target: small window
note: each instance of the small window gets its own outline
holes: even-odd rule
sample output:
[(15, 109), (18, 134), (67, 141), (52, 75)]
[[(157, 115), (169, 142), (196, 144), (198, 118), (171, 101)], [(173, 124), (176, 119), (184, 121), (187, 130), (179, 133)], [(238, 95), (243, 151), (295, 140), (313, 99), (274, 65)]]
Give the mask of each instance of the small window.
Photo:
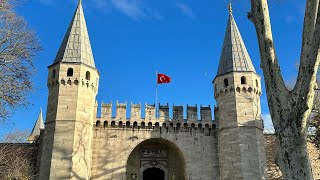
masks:
[(90, 80), (90, 72), (88, 70), (86, 73), (86, 80)]
[(141, 122), (141, 128), (144, 129), (145, 127), (145, 123), (143, 122)]
[(246, 77), (242, 76), (241, 79), (241, 84), (247, 84), (246, 79)]
[(108, 121), (104, 121), (104, 128), (108, 127)]
[(256, 81), (256, 87), (258, 87), (259, 86), (258, 81), (257, 79)]
[(127, 121), (126, 124), (126, 128), (130, 128), (130, 121)]
[(73, 76), (73, 69), (72, 68), (68, 68), (67, 73), (68, 78), (69, 77)]
[(52, 74), (52, 78), (55, 78), (56, 76), (56, 71), (57, 70), (53, 69)]
[(164, 123), (163, 122), (162, 127), (166, 128), (166, 123)]
[(100, 127), (101, 123), (99, 120), (96, 122), (96, 127)]
[(148, 129), (152, 129), (152, 123), (150, 121), (148, 124)]
[(137, 128), (138, 126), (136, 120), (133, 124), (133, 128)]
[(229, 83), (227, 78), (225, 78), (224, 81), (224, 85), (225, 87), (229, 86)]
[(112, 121), (111, 123), (111, 127), (114, 128), (115, 128), (115, 121)]

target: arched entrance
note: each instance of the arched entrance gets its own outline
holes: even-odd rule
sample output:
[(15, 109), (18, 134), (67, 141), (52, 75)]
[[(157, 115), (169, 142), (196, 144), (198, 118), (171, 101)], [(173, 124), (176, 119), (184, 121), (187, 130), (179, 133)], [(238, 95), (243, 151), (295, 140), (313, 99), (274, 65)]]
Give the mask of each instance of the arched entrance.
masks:
[(143, 173), (143, 180), (164, 180), (165, 178), (165, 172), (159, 168), (151, 167), (153, 168), (150, 168), (146, 169)]
[(146, 140), (140, 143), (137, 147), (133, 149), (127, 161), (126, 174), (126, 179), (129, 180), (137, 179), (142, 180), (166, 180), (177, 179), (175, 180), (185, 179), (185, 162), (182, 153), (178, 147), (174, 144), (166, 140), (157, 138), (158, 139), (152, 139)]

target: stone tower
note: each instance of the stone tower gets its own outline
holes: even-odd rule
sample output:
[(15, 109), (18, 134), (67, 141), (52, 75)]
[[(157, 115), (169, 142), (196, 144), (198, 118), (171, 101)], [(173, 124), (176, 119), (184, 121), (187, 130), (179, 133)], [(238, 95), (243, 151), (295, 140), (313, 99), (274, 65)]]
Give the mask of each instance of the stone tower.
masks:
[(95, 66), (81, 1), (80, 0), (69, 27), (54, 61), (48, 68), (48, 84), (49, 93), (44, 136), (39, 179), (43, 180), (52, 179), (89, 179), (91, 168), (91, 149), (93, 122), (96, 115), (95, 101), (98, 90), (98, 86), (99, 74)]
[(232, 9), (230, 4), (229, 9), (229, 17), (224, 42), (217, 74), (213, 82), (214, 88), (214, 95), (217, 102), (217, 106), (215, 114), (219, 124), (219, 132), (218, 145), (219, 157), (220, 179), (227, 180), (231, 179), (244, 180), (267, 179), (265, 154), (264, 145), (263, 128), (261, 116), (260, 99), (261, 91), (260, 76), (256, 73), (239, 31), (232, 14)]

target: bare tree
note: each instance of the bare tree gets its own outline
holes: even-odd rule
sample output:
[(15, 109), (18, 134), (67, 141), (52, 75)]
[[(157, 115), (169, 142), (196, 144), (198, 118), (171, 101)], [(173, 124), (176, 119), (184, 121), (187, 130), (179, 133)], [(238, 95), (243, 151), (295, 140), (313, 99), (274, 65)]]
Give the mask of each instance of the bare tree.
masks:
[(15, 130), (13, 131), (12, 131), (6, 134), (1, 138), (0, 139), (0, 143), (25, 143), (28, 141), (26, 141), (28, 136), (30, 135), (30, 131), (28, 130)]
[(255, 26), (259, 44), (261, 61), (261, 65), (264, 75), (269, 108), (275, 130), (277, 153), (277, 163), (282, 172), (284, 179), (297, 180), (309, 180), (313, 179), (312, 172), (307, 150), (307, 139), (308, 121), (312, 108), (314, 96), (314, 90), (316, 83), (316, 76), (319, 64), (319, 60), (318, 56), (320, 39), (320, 25), (319, 0), (307, 0), (306, 7), (303, 30), (303, 34), (302, 47), (298, 77), (295, 86), (292, 90), (288, 90), (283, 80), (274, 45), (267, 0), (251, 0), (251, 11), (248, 15), (249, 19), (253, 22)]
[(36, 54), (41, 48), (35, 34), (28, 26), (23, 17), (17, 15), (14, 10), (16, 4), (17, 4), (15, 0), (1, 0), (0, 3), (0, 122), (4, 122), (6, 118), (10, 115), (12, 111), (21, 105), (26, 105), (26, 97), (32, 88), (32, 84), (30, 78), (34, 73), (35, 69), (33, 63), (34, 58)]
[(36, 144), (32, 143), (25, 143), (29, 132), (25, 131), (16, 130), (9, 133), (2, 138), (0, 145), (0, 179), (16, 179), (20, 180), (30, 179), (34, 179), (36, 175), (36, 168), (35, 168), (37, 148)]

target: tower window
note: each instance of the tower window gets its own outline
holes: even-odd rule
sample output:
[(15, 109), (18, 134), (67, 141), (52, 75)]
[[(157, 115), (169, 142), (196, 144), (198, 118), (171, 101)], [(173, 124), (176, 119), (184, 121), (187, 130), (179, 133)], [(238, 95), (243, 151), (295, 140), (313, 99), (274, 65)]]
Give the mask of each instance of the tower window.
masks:
[(258, 80), (256, 78), (256, 87), (258, 87)]
[(86, 73), (86, 80), (90, 80), (90, 72), (88, 70)]
[(73, 76), (73, 68), (68, 68), (67, 73), (68, 78), (69, 77)]
[(224, 85), (226, 88), (229, 84), (228, 79), (226, 77), (224, 80)]
[(241, 78), (241, 84), (247, 84), (246, 79), (245, 75), (244, 77), (243, 75)]
[(57, 70), (53, 69), (52, 74), (52, 78), (55, 78), (56, 76), (56, 71)]

